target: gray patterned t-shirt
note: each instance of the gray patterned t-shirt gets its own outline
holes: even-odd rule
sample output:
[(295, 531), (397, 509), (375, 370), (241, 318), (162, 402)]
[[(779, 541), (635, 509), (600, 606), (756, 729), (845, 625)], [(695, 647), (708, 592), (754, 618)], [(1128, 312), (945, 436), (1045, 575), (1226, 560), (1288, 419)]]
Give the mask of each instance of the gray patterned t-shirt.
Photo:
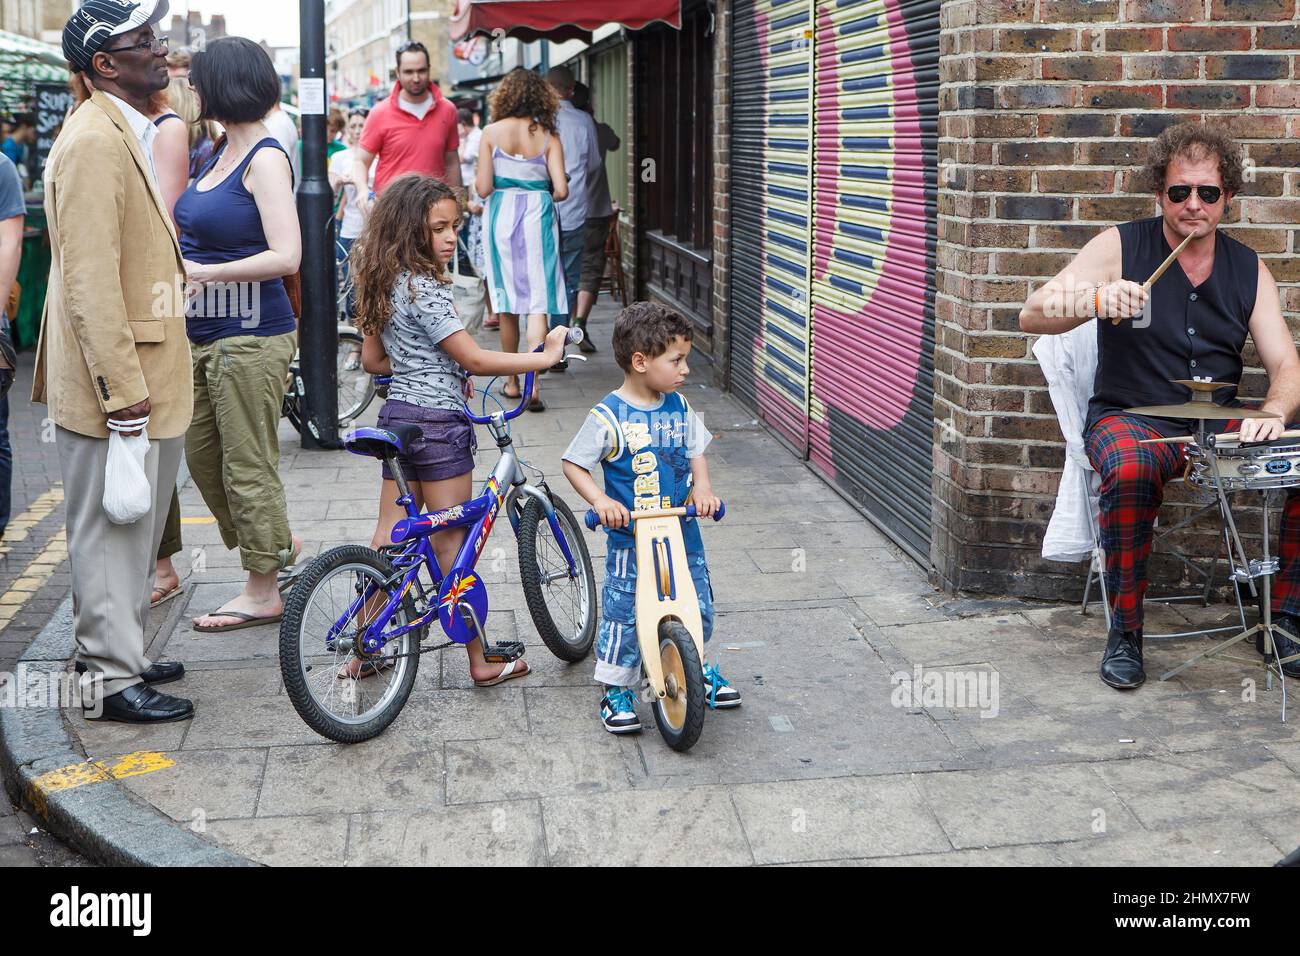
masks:
[(388, 398), (427, 408), (460, 410), (464, 399), (465, 371), (439, 344), (449, 336), (464, 328), (455, 311), (451, 283), (443, 284), (428, 276), (414, 276), (404, 271), (397, 278), (392, 295), (393, 310), (381, 333), (381, 341), (390, 359), (393, 376)]

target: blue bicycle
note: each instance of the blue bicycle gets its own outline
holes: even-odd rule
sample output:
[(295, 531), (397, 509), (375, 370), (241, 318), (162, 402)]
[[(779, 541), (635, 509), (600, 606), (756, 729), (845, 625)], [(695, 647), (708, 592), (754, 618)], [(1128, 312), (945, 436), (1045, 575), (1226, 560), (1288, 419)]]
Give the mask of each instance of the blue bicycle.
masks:
[[(597, 630), (597, 598), (593, 568), (578, 519), (540, 476), (537, 485), (529, 483), (513, 447), (507, 423), (521, 414), (532, 389), (533, 373), (528, 373), (518, 406), (481, 417), (464, 408), (471, 421), (488, 427), (502, 455), (477, 498), (433, 513), (420, 513), (396, 460), (421, 433), (416, 425), (401, 425), (391, 429), (359, 428), (345, 436), (346, 449), (386, 461), (395, 479), (406, 515), (392, 530), (393, 545), (380, 551), (354, 545), (336, 547), (318, 556), (298, 575), (286, 601), (280, 629), (280, 664), (286, 691), (299, 715), (318, 734), (338, 742), (355, 743), (377, 736), (398, 716), (413, 688), (421, 655), (479, 639), (488, 661), (506, 663), (524, 655), (522, 641), (488, 643), (485, 632), (489, 596), (475, 566), (503, 505), (518, 541), (520, 573), (527, 606), (540, 637), (550, 651), (566, 662), (579, 662), (589, 655)], [(430, 540), (434, 533), (457, 526), (470, 529), (452, 567), (443, 575)], [(421, 646), (435, 619), (449, 641)], [(582, 332), (571, 330), (569, 344), (580, 342)]]

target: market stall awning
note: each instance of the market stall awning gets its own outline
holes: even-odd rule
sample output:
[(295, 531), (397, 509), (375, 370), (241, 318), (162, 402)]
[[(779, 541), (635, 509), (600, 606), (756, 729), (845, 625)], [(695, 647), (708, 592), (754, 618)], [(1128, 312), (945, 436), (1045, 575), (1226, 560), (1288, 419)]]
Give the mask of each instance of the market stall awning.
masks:
[(681, 29), (680, 0), (459, 0), (450, 26), (453, 41), (480, 34), (488, 37), (511, 36), (529, 43), (542, 38), (558, 42), (570, 39), (582, 39), (590, 43), (592, 30), (609, 23), (616, 23), (631, 29), (639, 29), (657, 21)]

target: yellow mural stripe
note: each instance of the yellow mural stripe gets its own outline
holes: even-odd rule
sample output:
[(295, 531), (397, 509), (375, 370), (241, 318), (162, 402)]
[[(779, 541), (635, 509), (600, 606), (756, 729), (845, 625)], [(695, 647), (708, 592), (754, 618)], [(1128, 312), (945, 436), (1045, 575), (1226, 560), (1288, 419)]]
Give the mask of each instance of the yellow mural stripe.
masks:
[(67, 557), (66, 527), (61, 527), (50, 539), (43, 550), (28, 564), (18, 579), (14, 581), (9, 590), (0, 596), (0, 633), (34, 595), (48, 580)]
[(49, 796), (58, 792), (90, 784), (145, 774), (175, 766), (176, 762), (162, 752), (140, 751), (116, 759), (90, 760), (43, 773), (32, 780), (29, 787), (29, 794), (35, 806), (43, 810), (47, 805)]

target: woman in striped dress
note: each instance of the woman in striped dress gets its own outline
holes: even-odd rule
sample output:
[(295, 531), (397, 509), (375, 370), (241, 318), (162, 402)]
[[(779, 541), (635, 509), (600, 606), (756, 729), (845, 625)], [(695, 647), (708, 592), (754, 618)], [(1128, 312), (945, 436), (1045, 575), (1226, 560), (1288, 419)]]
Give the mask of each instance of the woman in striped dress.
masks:
[[(527, 315), (527, 341), (530, 349), (542, 343), (550, 314), (564, 313), (567, 301), (560, 255), (559, 223), (555, 203), (568, 197), (568, 187), (561, 144), (556, 129), (557, 94), (538, 73), (518, 67), (509, 73), (491, 95), (489, 107), (495, 120), (482, 131), (475, 190), (485, 200), (483, 218), (484, 270), (493, 311), (499, 313), (502, 350), (510, 353), (519, 350), (519, 316)], [(510, 377), (503, 394), (514, 399), (520, 395), (518, 378)], [(533, 411), (545, 410), (536, 385), (528, 408)]]

